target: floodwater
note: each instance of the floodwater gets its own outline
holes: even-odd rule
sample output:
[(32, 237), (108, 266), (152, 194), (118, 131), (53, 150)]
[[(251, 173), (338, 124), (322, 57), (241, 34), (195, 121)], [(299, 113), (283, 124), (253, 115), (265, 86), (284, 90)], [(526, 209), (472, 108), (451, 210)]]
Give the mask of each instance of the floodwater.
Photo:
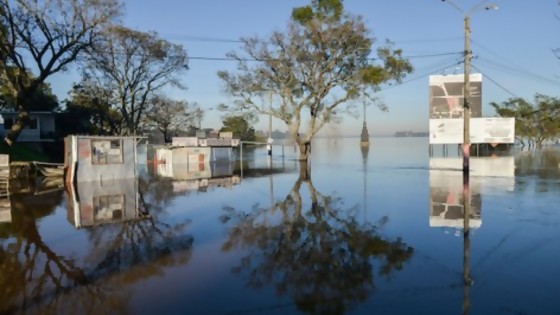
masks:
[(560, 272), (560, 151), (525, 152), (473, 158), (467, 221), (463, 212), (461, 161), (456, 155), (429, 157), (426, 138), (374, 138), (368, 151), (361, 149), (357, 139), (317, 140), (313, 146), (313, 160), (307, 174), (299, 171), (292, 146), (285, 147), (283, 159), (277, 146), (271, 163), (263, 150), (246, 150), (241, 169), (230, 164), (217, 166), (210, 170), (171, 166), (145, 167), (141, 180), (82, 184), (60, 190), (60, 183), (42, 183), (25, 193), (13, 194), (0, 210), (0, 261), (0, 313), (5, 314), (560, 314)]

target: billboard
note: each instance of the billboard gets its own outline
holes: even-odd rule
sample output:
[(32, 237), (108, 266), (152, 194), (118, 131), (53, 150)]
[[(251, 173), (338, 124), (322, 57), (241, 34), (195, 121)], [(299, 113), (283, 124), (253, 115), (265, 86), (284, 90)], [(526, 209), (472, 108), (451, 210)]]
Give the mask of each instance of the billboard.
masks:
[[(464, 74), (456, 75), (431, 75), (429, 78), (429, 95), (430, 119), (440, 119), (463, 118), (464, 88)], [(471, 117), (482, 117), (482, 102), (481, 98), (482, 92), (482, 74), (470, 74), (470, 99)]]
[(463, 143), (463, 119), (462, 118), (458, 119), (429, 119), (429, 144), (456, 144)]
[(471, 143), (515, 143), (515, 118), (477, 118), (471, 120), (471, 136), (470, 134)]
[[(515, 143), (515, 118), (472, 118), (470, 121), (470, 140), (472, 144), (483, 143)], [(429, 144), (458, 144), (463, 143), (463, 118), (458, 118), (454, 119), (430, 119), (429, 124)]]

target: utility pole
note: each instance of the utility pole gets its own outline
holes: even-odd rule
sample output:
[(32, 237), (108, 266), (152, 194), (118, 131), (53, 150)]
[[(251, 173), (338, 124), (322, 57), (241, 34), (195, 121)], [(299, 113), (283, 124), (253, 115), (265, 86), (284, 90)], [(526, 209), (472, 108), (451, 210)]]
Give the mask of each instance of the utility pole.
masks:
[(465, 58), (464, 63), (464, 92), (463, 115), (464, 130), (463, 149), (463, 173), (469, 173), (470, 165), (470, 118), (471, 114), (470, 109), (470, 64), (471, 56), (470, 39), (471, 35), (470, 24), (470, 19), (469, 15), (465, 15), (464, 22), (464, 26), (465, 40), (464, 47), (465, 51), (464, 54)]
[(464, 16), (464, 35), (465, 39), (464, 48), (464, 92), (463, 115), (463, 120), (464, 126), (463, 130), (464, 134), (463, 143), (463, 174), (469, 174), (470, 166), (470, 120), (471, 116), (470, 107), (470, 73), (471, 49), (470, 44), (471, 38), (470, 15), (482, 9), (487, 10), (498, 10), (498, 5), (483, 1), (466, 12), (452, 0), (442, 0), (442, 2), (446, 2), (452, 6)]

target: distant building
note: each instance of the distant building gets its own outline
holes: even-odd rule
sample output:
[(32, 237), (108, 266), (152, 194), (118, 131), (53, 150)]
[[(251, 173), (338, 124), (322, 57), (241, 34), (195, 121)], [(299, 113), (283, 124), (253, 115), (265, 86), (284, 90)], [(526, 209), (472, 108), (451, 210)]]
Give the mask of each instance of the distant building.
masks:
[[(51, 112), (30, 112), (29, 114), (30, 120), (28, 125), (21, 132), (18, 138), (17, 142), (53, 142), (55, 139), (55, 113)], [(0, 111), (1, 118), (0, 121), (0, 136), (5, 137), (13, 125), (19, 112), (11, 111)]]
[(404, 131), (400, 131), (395, 133), (395, 137), (427, 137), (429, 136), (429, 132), (422, 132)]

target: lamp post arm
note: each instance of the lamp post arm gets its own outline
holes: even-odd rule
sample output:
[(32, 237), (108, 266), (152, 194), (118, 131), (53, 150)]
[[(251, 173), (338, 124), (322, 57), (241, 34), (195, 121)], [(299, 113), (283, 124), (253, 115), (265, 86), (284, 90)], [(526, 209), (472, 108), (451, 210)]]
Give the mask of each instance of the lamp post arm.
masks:
[(487, 10), (497, 10), (498, 8), (498, 6), (494, 3), (488, 3), (487, 0), (483, 0), (485, 1), (482, 1), (477, 5), (471, 8), (466, 14), (467, 15), (471, 15), (482, 10), (482, 9)]
[(451, 5), (453, 7), (463, 15), (465, 15), (465, 11), (451, 0), (442, 0), (442, 1), (447, 3)]

